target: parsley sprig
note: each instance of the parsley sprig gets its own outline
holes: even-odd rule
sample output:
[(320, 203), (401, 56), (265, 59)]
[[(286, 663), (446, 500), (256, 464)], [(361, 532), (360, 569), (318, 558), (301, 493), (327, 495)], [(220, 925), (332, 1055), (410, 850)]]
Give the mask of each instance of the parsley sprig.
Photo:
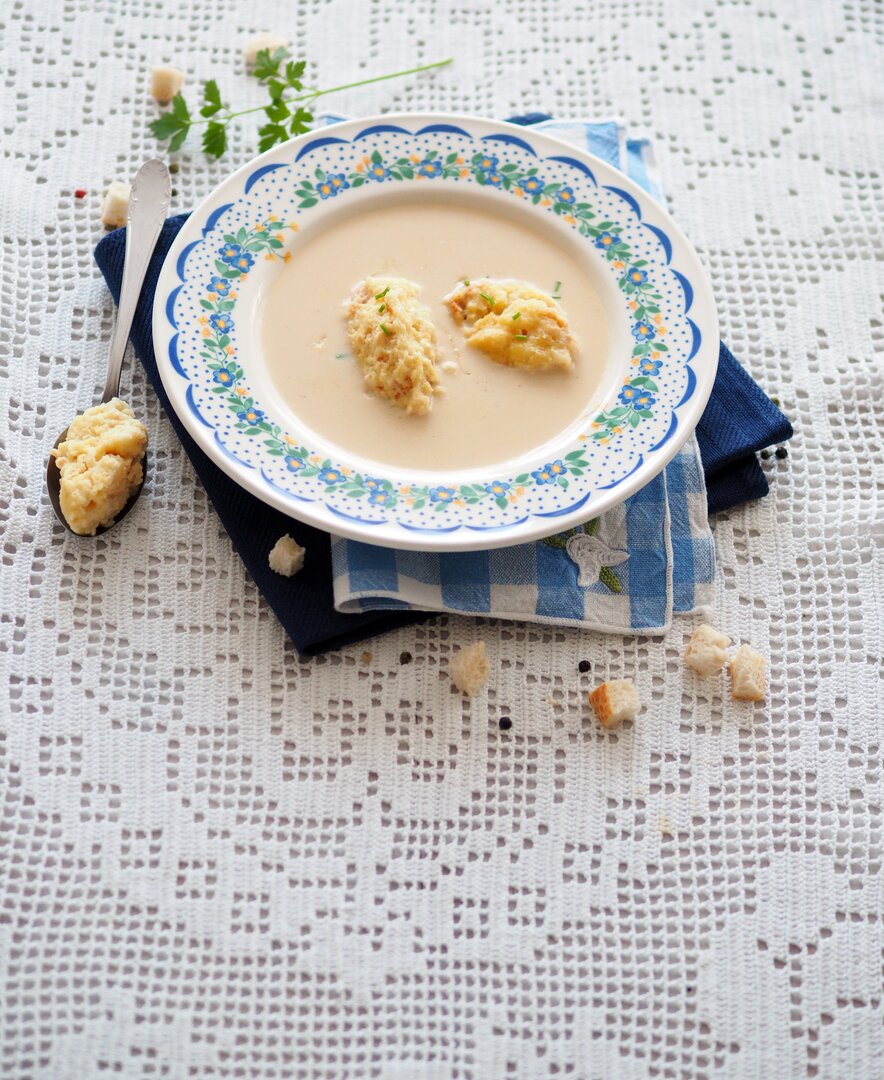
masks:
[(228, 147), (228, 126), (239, 117), (263, 111), (267, 120), (259, 130), (259, 153), (308, 131), (314, 119), (312, 108), (318, 98), (337, 92), (446, 66), (452, 62), (451, 58), (404, 70), (323, 89), (307, 85), (303, 81), (307, 61), (293, 60), (287, 49), (279, 48), (273, 51), (263, 49), (258, 53), (252, 74), (268, 92), (270, 100), (266, 104), (235, 110), (223, 100), (217, 82), (212, 78), (203, 84), (203, 98), (198, 117), (193, 115), (180, 91), (172, 100), (170, 109), (149, 124), (150, 131), (158, 140), (168, 140), (168, 152), (174, 152), (181, 148), (192, 127), (205, 126), (202, 136), (202, 149), (208, 156), (222, 158)]

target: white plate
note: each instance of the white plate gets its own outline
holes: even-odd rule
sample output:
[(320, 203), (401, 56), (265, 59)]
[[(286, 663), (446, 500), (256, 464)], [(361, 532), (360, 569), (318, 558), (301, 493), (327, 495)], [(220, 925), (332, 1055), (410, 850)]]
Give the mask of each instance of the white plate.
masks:
[[(709, 282), (693, 248), (665, 210), (625, 175), (598, 159), (539, 132), (501, 122), (460, 116), (403, 114), (337, 124), (272, 149), (224, 181), (186, 221), (166, 259), (156, 293), (153, 321), (156, 360), (173, 408), (204, 452), (245, 489), (291, 516), (340, 535), (386, 546), (440, 551), (488, 548), (527, 542), (591, 519), (644, 486), (674, 455), (701, 417), (714, 381), (719, 347), (717, 318)], [(255, 313), (264, 290), (296, 238), (301, 242), (345, 207), (375, 208), (397, 198), (418, 176), (455, 198), (485, 199), (535, 216), (540, 226), (575, 241), (605, 303), (612, 330), (601, 407), (580, 430), (571, 425), (541, 452), (496, 466), (442, 473), (381, 466), (323, 442), (277, 401), (259, 348)]]

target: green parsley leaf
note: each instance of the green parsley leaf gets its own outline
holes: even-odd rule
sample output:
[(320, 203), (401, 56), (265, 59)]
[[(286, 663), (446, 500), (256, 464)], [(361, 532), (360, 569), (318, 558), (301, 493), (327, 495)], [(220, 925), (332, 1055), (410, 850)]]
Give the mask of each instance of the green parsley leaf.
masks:
[(210, 117), (219, 111), (223, 106), (220, 95), (220, 91), (215, 80), (211, 79), (204, 82), (204, 104), (200, 110), (200, 114), (205, 117)]
[(271, 54), (267, 48), (258, 52), (252, 73), (255, 78), (262, 81), (278, 75), (281, 62), (289, 56), (288, 49), (278, 48)]
[(210, 122), (203, 133), (202, 142), (202, 147), (204, 152), (211, 157), (220, 158), (225, 152), (227, 145), (226, 126), (223, 124), (215, 122)]

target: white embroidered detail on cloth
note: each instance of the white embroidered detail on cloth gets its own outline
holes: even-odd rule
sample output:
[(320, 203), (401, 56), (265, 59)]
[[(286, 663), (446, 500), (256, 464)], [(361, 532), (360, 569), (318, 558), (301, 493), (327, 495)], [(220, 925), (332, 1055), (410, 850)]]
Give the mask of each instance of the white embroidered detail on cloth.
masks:
[(614, 592), (622, 592), (622, 585), (618, 576), (613, 573), (612, 567), (626, 562), (629, 557), (628, 552), (611, 549), (599, 538), (585, 532), (571, 536), (566, 543), (566, 551), (578, 568), (578, 586), (587, 587), (600, 581)]

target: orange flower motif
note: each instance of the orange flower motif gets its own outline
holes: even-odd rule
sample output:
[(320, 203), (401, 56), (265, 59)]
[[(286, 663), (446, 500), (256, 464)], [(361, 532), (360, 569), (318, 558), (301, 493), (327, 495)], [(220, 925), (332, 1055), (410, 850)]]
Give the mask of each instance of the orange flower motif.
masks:
[(662, 326), (661, 325), (658, 329), (658, 333), (662, 336), (666, 334), (667, 332), (667, 328)]
[(567, 223), (572, 224), (576, 224), (576, 219), (571, 215), (564, 215), (563, 218)]
[(410, 486), (406, 485), (399, 488), (400, 494), (407, 495), (410, 491)]
[(618, 269), (622, 269), (624, 267), (624, 263), (622, 261), (616, 260), (613, 262), (613, 266)]
[(520, 496), (524, 494), (525, 488), (522, 486), (520, 486), (516, 488), (516, 496)]
[(633, 310), (635, 310), (637, 306), (637, 304), (635, 301), (631, 301), (628, 303), (628, 307)]
[(241, 387), (237, 387), (234, 392), (239, 396), (243, 397), (247, 395), (246, 389)]
[(460, 156), (459, 155), (456, 159), (455, 163), (459, 165), (461, 165), (464, 163), (464, 159)]
[(659, 325), (662, 321), (662, 315), (658, 313), (651, 318), (653, 318), (653, 322)]
[(295, 222), (290, 222), (288, 226), (289, 229), (293, 231), (298, 231), (299, 227), (297, 223)]
[(463, 506), (465, 502), (461, 499), (457, 498), (453, 500), (452, 501), (454, 505)]
[(277, 221), (278, 219), (276, 215), (269, 215), (268, 217), (268, 221), (273, 222)]
[(416, 164), (420, 162), (421, 158), (417, 155), (415, 154), (411, 154), (410, 156), (410, 160), (414, 163)]
[(231, 291), (229, 294), (229, 299), (235, 299), (237, 295), (236, 291)]
[(551, 205), (552, 205), (552, 203), (550, 199), (546, 198), (541, 200), (541, 204), (543, 207), (547, 207)]
[(351, 470), (348, 468), (344, 468), (342, 467), (340, 471), (345, 475), (350, 475)]
[(318, 464), (321, 462), (321, 458), (317, 455), (312, 455), (309, 460), (314, 464)]
[(255, 227), (255, 232), (256, 232), (260, 233), (265, 231), (265, 226), (263, 225), (259, 225)]
[(513, 505), (516, 501), (516, 496), (514, 495), (509, 495), (508, 497), (508, 501)]
[(233, 354), (235, 350), (233, 346), (227, 346), (224, 351), (228, 354)]
[(200, 315), (197, 320), (199, 324), (204, 325), (206, 324), (208, 320), (207, 316), (203, 315)]
[(273, 260), (273, 256), (271, 253), (267, 253), (264, 257), (265, 261), (271, 261)]
[(469, 169), (465, 168), (461, 168), (459, 171), (460, 178), (466, 178), (469, 174)]
[(286, 444), (291, 446), (296, 445), (296, 441), (293, 437), (288, 435), (284, 435), (283, 440)]
[(601, 425), (597, 422), (593, 421), (591, 425), (592, 429), (599, 429)]
[(207, 294), (207, 298), (211, 301), (214, 301), (216, 298), (216, 294), (210, 292), (210, 293)]
[(622, 429), (621, 428), (620, 426), (616, 426), (612, 428), (612, 432), (615, 434), (620, 433)]
[(515, 194), (519, 197), (524, 197), (524, 191), (520, 187), (516, 187), (513, 189)]
[(356, 165), (356, 171), (361, 173), (364, 170), (365, 166), (363, 162), (361, 162)]
[[(651, 355), (653, 359), (655, 359), (659, 358), (659, 354), (660, 355), (658, 351), (654, 351)], [(638, 362), (638, 360), (635, 361)]]
[(412, 498), (406, 498), (405, 501), (407, 505), (413, 505), (413, 504), (415, 500)]
[(203, 337), (207, 337), (211, 336), (211, 331), (206, 327), (204, 327), (201, 332)]

